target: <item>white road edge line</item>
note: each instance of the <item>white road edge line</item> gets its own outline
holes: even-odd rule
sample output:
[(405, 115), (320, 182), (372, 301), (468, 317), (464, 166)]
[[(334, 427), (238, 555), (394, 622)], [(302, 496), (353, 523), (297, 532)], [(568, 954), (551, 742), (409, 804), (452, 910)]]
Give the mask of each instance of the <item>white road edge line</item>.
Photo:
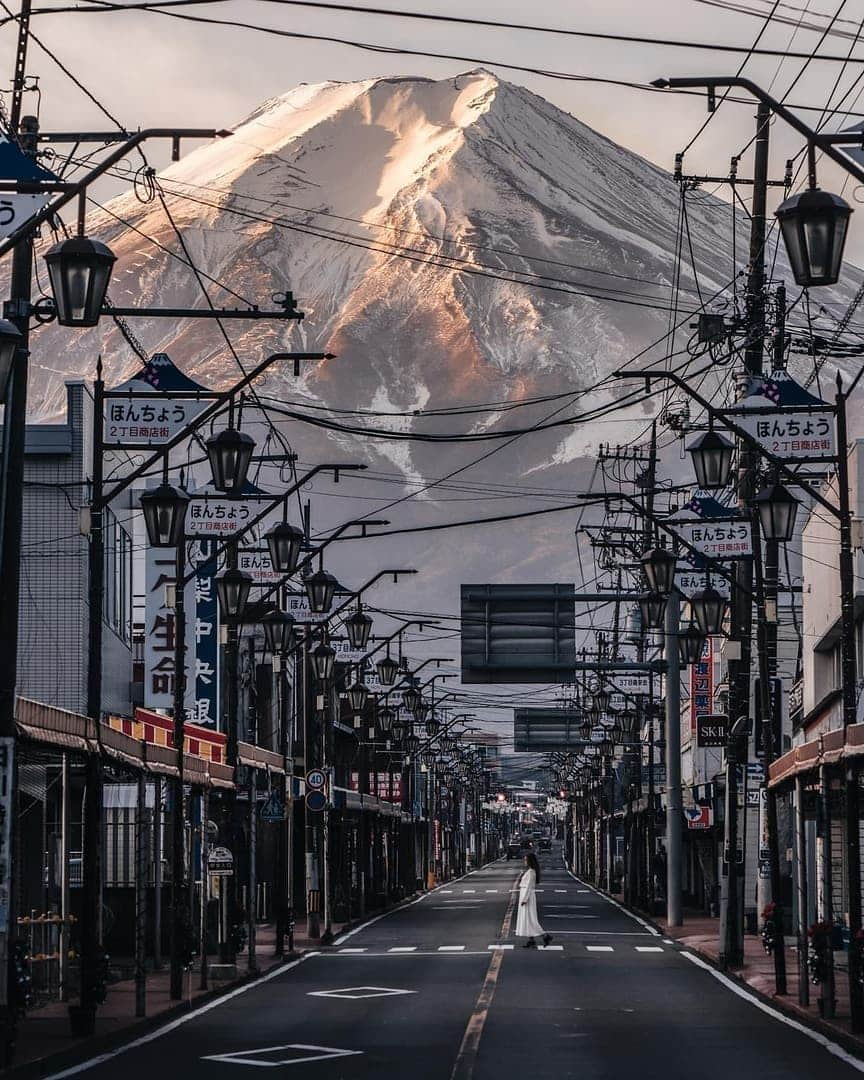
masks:
[(627, 909), (616, 901), (587, 883), (578, 878), (569, 869), (565, 867), (567, 873), (575, 880), (581, 884), (587, 886), (591, 891), (645, 928), (651, 935), (659, 937), (661, 936), (660, 932), (648, 922)]
[(76, 1075), (108, 1061), (128, 1051), (149, 1043), (238, 996), (277, 977), (294, 968), (308, 959), (321, 954), (316, 951), (305, 954), (296, 960), (278, 967), (258, 978), (242, 985), (154, 1030), (118, 1047), (56, 1073), (51, 1074), (44, 1080), (57, 1080)]
[[(428, 891), (405, 905), (401, 905), (374, 917), (341, 935), (334, 940), (333, 945), (339, 945), (346, 941), (356, 934), (383, 919), (389, 916), (421, 902), (432, 896), (436, 893), (445, 889), (450, 889), (453, 884), (476, 872), (472, 870), (466, 874), (443, 883)], [(487, 865), (491, 866), (502, 860), (498, 859)]]
[(789, 1017), (762, 1001), (696, 955), (682, 950), (679, 955), (704, 970), (739, 997), (747, 1001), (767, 1015), (790, 1027), (814, 1041), (833, 1055), (859, 1072), (864, 1073), (864, 1061), (860, 1060), (824, 1035)]

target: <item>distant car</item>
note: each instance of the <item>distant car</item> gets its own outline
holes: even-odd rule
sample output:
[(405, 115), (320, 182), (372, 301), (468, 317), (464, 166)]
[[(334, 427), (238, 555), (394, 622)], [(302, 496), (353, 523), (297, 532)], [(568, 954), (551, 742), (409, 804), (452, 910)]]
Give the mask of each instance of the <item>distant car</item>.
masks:
[(506, 857), (508, 860), (519, 857), (521, 853), (521, 844), (517, 841), (512, 841), (507, 844)]
[(539, 849), (542, 851), (551, 851), (552, 844), (551, 842), (551, 838), (547, 837), (541, 837), (539, 844)]

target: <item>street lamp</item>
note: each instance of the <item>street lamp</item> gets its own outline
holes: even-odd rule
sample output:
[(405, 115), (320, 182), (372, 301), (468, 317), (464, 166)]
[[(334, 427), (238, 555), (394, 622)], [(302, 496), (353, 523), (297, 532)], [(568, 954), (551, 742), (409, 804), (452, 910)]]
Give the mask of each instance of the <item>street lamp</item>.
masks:
[(653, 593), (666, 596), (671, 592), (674, 586), (674, 576), (677, 558), (671, 551), (660, 547), (655, 547), (645, 552), (640, 559), (649, 589)]
[(426, 733), (430, 738), (436, 736), (440, 729), (440, 722), (436, 716), (432, 712), (425, 721), (425, 729)]
[(350, 686), (348, 690), (348, 699), (353, 713), (360, 713), (364, 712), (368, 701), (369, 691), (365, 684), (358, 679), (355, 683)]
[(610, 692), (602, 688), (600, 688), (593, 692), (592, 705), (597, 714), (602, 714), (609, 711), (611, 697)]
[(364, 613), (358, 603), (358, 608), (346, 618), (344, 623), (350, 644), (353, 649), (361, 652), (365, 650), (370, 637), (373, 621), (371, 617)]
[(720, 593), (709, 584), (706, 588), (699, 590), (692, 595), (689, 602), (693, 620), (704, 636), (715, 636), (721, 634), (726, 610), (726, 600)]
[(691, 456), (698, 487), (702, 489), (709, 490), (725, 488), (730, 480), (734, 450), (734, 444), (724, 436), (709, 427), (709, 430), (701, 434), (687, 449)]
[(23, 340), (23, 336), (16, 326), (8, 320), (0, 319), (0, 401), (5, 400), (8, 385), (18, 347)]
[(311, 612), (315, 614), (322, 614), (328, 612), (332, 604), (336, 590), (339, 586), (337, 579), (321, 567), (304, 582)]
[(648, 630), (657, 630), (662, 628), (664, 624), (665, 614), (668, 598), (653, 592), (646, 592), (639, 597), (639, 604), (643, 626)]
[(302, 530), (286, 522), (282, 522), (272, 527), (264, 536), (268, 546), (272, 568), (279, 574), (292, 574), (296, 571), (305, 537)]
[(793, 538), (797, 510), (799, 503), (786, 487), (776, 482), (758, 492), (753, 500), (759, 514), (760, 524), (764, 538), (770, 541), (787, 542)]
[(328, 644), (321, 642), (311, 651), (310, 658), (315, 678), (322, 683), (326, 683), (332, 678), (335, 666), (336, 653)]
[(216, 575), (216, 587), (221, 612), (225, 618), (238, 620), (242, 618), (253, 582), (252, 575), (235, 568), (230, 568)]
[(79, 327), (92, 327), (98, 324), (115, 256), (104, 243), (77, 235), (51, 247), (45, 255), (58, 323), (62, 326)]
[(377, 718), (379, 728), (382, 735), (388, 736), (392, 730), (395, 718), (395, 711), (391, 708), (385, 706), (378, 711)]
[(680, 661), (683, 666), (698, 662), (701, 658), (706, 640), (706, 636), (699, 627), (692, 623), (683, 630), (679, 630), (677, 637)]
[(206, 450), (210, 463), (214, 487), (220, 492), (235, 493), (242, 489), (245, 484), (255, 445), (254, 441), (250, 435), (230, 426), (211, 436), (206, 440)]
[(182, 542), (185, 524), (185, 519), (189, 498), (188, 493), (164, 480), (157, 488), (143, 492), (139, 500), (143, 512), (150, 545), (154, 547), (175, 547)]
[(403, 691), (402, 696), (403, 705), (408, 712), (412, 714), (416, 712), (422, 702), (422, 694), (416, 686), (412, 686)]
[(392, 686), (396, 680), (399, 670), (399, 663), (391, 657), (389, 653), (389, 644), (386, 656), (380, 659), (376, 664), (376, 670), (380, 683), (385, 686)]
[(839, 279), (849, 220), (853, 209), (840, 197), (814, 187), (808, 190), (794, 194), (780, 205), (775, 213), (779, 223), (790, 264), (796, 283), (803, 286), (822, 286), (835, 284)]
[(289, 652), (294, 645), (295, 621), (291, 615), (278, 609), (274, 609), (262, 617), (261, 621), (264, 633), (267, 650), (274, 656), (281, 655)]

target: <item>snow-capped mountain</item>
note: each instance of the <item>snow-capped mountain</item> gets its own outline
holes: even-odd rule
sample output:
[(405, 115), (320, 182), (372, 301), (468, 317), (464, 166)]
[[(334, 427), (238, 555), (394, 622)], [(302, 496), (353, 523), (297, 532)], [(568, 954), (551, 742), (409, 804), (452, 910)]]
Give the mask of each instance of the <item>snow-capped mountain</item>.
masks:
[[(300, 325), (263, 322), (226, 323), (244, 366), (276, 348), (326, 349), (338, 355), (294, 378), (289, 370), (269, 374), (260, 392), (306, 406), (404, 413), (399, 419), (358, 415), (339, 421), (429, 433), (519, 429), (598, 406), (625, 392), (615, 379), (587, 395), (511, 408), (522, 401), (589, 389), (666, 334), (672, 285), (680, 271), (678, 350), (692, 334), (685, 314), (716, 293), (727, 306), (733, 277), (731, 208), (699, 190), (687, 198), (687, 234), (678, 271), (680, 192), (670, 175), (537, 96), (481, 70), (444, 80), (405, 78), (302, 86), (263, 104), (229, 136), (192, 151), (159, 176), (168, 206), (216, 306), (269, 305), (271, 294), (291, 289), (306, 317)], [(502, 444), (381, 441), (287, 422), (281, 427), (303, 461), (355, 458), (385, 476), (344, 484), (362, 514), (404, 491), (391, 481), (402, 476), (419, 485), (490, 451), (492, 456), (458, 477), (475, 491), (443, 487), (431, 493), (453, 505), (416, 498), (386, 514), (400, 525), (549, 505), (583, 484), (587, 456), (600, 441), (625, 442), (644, 427), (648, 407), (642, 402), (612, 421), (561, 427), (522, 437), (498, 454)], [(200, 284), (183, 260), (180, 244), (158, 198), (143, 203), (143, 184), (88, 220), (88, 231), (108, 242), (118, 257), (109, 297), (118, 306), (204, 306)], [(530, 527), (503, 529), (493, 551), (459, 533), (393, 538), (390, 549), (424, 556), (452, 579), (452, 549), (467, 561), (455, 576), (464, 580), (575, 576), (572, 517), (559, 515)], [(33, 341), (31, 409), (43, 418), (62, 409), (64, 378), (92, 377), (96, 354), (103, 355), (109, 386), (127, 378), (140, 363), (109, 319), (77, 336), (56, 327), (41, 328)], [(225, 385), (238, 376), (236, 366), (213, 322), (134, 319), (132, 329), (149, 352), (166, 351), (183, 370), (205, 385)], [(551, 488), (560, 494), (506, 499), (491, 483)], [(833, 299), (840, 312), (861, 280), (855, 270)], [(430, 417), (429, 409), (487, 404), (486, 411)], [(330, 499), (333, 521), (348, 517), (346, 500)], [(641, 363), (664, 358), (662, 347), (646, 352)]]

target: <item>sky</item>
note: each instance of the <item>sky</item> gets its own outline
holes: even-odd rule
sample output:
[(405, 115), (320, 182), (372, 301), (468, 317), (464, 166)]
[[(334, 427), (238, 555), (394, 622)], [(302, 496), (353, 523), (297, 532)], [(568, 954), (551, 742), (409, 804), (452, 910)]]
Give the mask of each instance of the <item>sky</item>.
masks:
[[(82, 12), (34, 15), (33, 31), (118, 121), (131, 128), (161, 124), (223, 128), (235, 124), (262, 102), (301, 83), (407, 74), (446, 78), (482, 64), (502, 77), (525, 86), (664, 168), (671, 169), (674, 157), (698, 131), (706, 116), (704, 98), (666, 95), (590, 82), (574, 82), (505, 69), (504, 63), (642, 83), (667, 75), (736, 74), (744, 55), (656, 45), (612, 43), (530, 31), (472, 27), (353, 12), (331, 12), (285, 5), (275, 0), (231, 0), (181, 9), (189, 14), (258, 24), (289, 31), (467, 57), (465, 61), (381, 54), (333, 43), (269, 36), (246, 29), (197, 25), (151, 12)], [(763, 24), (774, 0), (581, 0), (536, 0), (530, 7), (513, 0), (378, 0), (389, 11), (423, 11), (573, 29), (750, 47), (764, 26), (760, 47), (809, 52), (819, 43), (819, 33), (783, 23)], [(846, 64), (752, 56), (744, 73), (782, 98), (788, 92), (791, 104), (824, 106), (839, 75), (835, 104), (851, 88), (845, 107), (864, 106), (864, 48), (845, 37), (827, 37), (821, 51), (845, 56), (853, 44), (856, 60)], [(27, 111), (39, 108), (43, 130), (102, 129), (112, 124), (34, 43), (26, 70), (39, 78), (39, 93), (26, 96)], [(748, 104), (725, 103), (686, 155), (685, 171), (699, 173), (725, 172), (731, 156), (747, 145), (753, 130), (753, 108)], [(804, 18), (822, 27), (836, 13), (835, 29), (855, 33), (864, 19), (864, 0), (791, 0), (777, 4), (776, 15), (794, 21)], [(780, 178), (786, 156), (799, 152), (800, 140), (777, 123), (772, 136), (773, 172)], [(16, 27), (10, 22), (0, 30), (0, 66), (12, 74)], [(844, 187), (849, 201), (864, 200), (864, 193), (834, 171), (820, 170), (822, 187)], [(850, 253), (864, 260), (864, 224), (852, 233)], [(64, 0), (33, 0), (37, 10), (65, 5)], [(817, 122), (819, 113), (800, 114)], [(748, 174), (745, 155), (740, 173)]]

